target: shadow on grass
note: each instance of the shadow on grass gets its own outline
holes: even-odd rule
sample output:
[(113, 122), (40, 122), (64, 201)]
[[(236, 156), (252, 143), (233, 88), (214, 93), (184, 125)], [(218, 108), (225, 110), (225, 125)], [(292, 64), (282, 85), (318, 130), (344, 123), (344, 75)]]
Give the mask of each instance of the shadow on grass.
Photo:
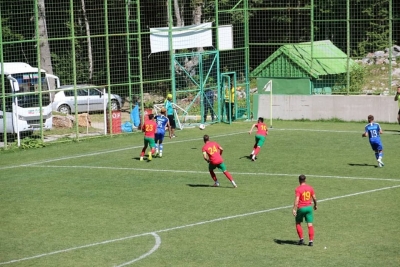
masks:
[(377, 168), (377, 166), (375, 165), (363, 163), (364, 164), (354, 163), (348, 163), (349, 166), (368, 167), (373, 167)]
[(215, 187), (213, 185), (201, 184), (187, 184), (187, 186), (192, 187)]
[(247, 159), (251, 160), (251, 156), (249, 155), (245, 155), (247, 156), (242, 156), (238, 158), (240, 159)]
[(276, 244), (283, 245), (298, 245), (298, 240), (286, 240), (274, 239), (274, 241)]
[[(151, 162), (151, 160), (148, 160), (145, 156), (143, 160), (145, 162)], [(140, 161), (140, 157), (135, 157), (132, 159), (139, 161)], [(153, 155), (153, 160), (155, 158)]]

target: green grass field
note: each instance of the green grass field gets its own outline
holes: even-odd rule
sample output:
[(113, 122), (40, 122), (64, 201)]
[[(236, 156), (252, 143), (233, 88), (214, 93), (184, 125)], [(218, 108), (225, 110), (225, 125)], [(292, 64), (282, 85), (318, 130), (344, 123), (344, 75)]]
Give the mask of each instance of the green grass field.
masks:
[[(165, 140), (163, 157), (140, 163), (139, 158), (143, 137), (140, 133), (52, 145), (43, 148), (17, 151), (3, 151), (0, 155), (0, 266), (225, 266), (400, 266), (400, 208), (400, 177), (397, 168), (400, 138), (400, 126), (393, 124), (382, 124), (385, 168), (378, 168), (367, 138), (361, 138), (365, 123), (303, 122), (275, 121), (256, 162), (248, 158), (254, 142), (254, 135), (247, 134), (253, 122), (236, 122), (231, 125), (218, 124), (209, 126), (203, 131), (196, 128), (177, 131), (178, 138)], [(307, 182), (315, 188), (319, 202), (315, 217), (315, 230), (314, 247), (294, 245), (298, 239), (291, 210), (300, 173), (307, 175)], [(224, 148), (224, 159), (238, 186), (235, 190), (221, 172), (215, 171), (222, 187), (214, 188), (201, 152), (203, 134), (208, 134)], [(306, 226), (303, 222), (306, 243), (308, 239)]]

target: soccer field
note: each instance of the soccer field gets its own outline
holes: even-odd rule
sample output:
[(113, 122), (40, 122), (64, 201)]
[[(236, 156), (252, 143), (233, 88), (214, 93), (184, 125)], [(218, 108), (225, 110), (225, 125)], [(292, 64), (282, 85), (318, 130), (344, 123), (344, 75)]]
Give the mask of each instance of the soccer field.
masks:
[[(139, 133), (60, 144), (53, 144), (41, 149), (0, 152), (0, 266), (214, 266), (400, 266), (400, 236), (399, 227), (400, 179), (397, 167), (400, 137), (400, 126), (393, 124), (382, 124), (385, 167), (379, 168), (366, 138), (360, 138), (366, 123), (302, 122), (275, 121), (256, 161), (252, 162), (248, 157), (254, 143), (254, 134), (247, 133), (253, 122), (236, 122), (231, 125), (219, 124), (207, 126), (205, 130), (190, 128), (176, 132), (177, 138), (165, 139), (163, 157), (147, 161), (138, 161), (143, 143), (143, 135)], [(314, 216), (315, 235), (313, 247), (295, 245), (298, 239), (291, 210), (298, 178), (303, 172), (307, 177), (307, 182), (314, 187), (319, 204)], [(208, 134), (224, 148), (223, 156), (227, 167), (239, 187), (235, 189), (220, 171), (215, 170), (221, 186), (215, 189), (201, 152), (203, 134)], [(306, 224), (302, 223), (306, 242), (308, 238)]]

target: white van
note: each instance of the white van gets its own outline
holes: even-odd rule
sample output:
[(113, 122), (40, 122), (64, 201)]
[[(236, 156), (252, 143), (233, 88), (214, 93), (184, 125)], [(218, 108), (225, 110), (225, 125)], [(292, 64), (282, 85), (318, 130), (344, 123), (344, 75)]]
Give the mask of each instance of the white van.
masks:
[(15, 62), (11, 63), (0, 63), (0, 133), (11, 133), (11, 134), (30, 131), (43, 127), (43, 129), (52, 129), (52, 111), (51, 98), (49, 90), (49, 78), (55, 79), (58, 88), (60, 84), (59, 78), (51, 74), (47, 74), (44, 70), (33, 67), (26, 63)]

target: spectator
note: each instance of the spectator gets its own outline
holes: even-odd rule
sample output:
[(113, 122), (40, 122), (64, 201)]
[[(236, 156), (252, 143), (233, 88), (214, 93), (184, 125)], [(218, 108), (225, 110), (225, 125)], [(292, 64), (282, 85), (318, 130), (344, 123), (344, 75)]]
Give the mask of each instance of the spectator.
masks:
[(214, 91), (210, 89), (207, 89), (205, 92), (204, 105), (204, 122), (206, 122), (208, 113), (208, 111), (210, 111), (211, 119), (211, 121), (214, 121), (214, 112), (213, 108), (214, 104)]

